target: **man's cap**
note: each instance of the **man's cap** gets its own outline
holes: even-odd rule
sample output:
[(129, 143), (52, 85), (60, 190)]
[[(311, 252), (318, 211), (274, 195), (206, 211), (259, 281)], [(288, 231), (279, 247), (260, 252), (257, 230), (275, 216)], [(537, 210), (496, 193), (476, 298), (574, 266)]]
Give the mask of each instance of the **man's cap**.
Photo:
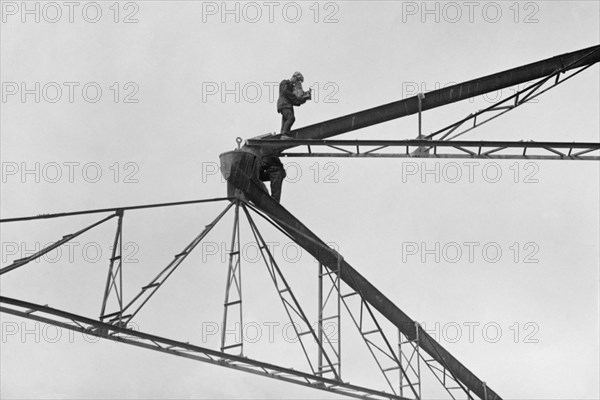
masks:
[(297, 71), (295, 72), (294, 72), (293, 76), (298, 78), (298, 81), (299, 79), (302, 83), (304, 81), (304, 77), (303, 77), (302, 73), (301, 73)]

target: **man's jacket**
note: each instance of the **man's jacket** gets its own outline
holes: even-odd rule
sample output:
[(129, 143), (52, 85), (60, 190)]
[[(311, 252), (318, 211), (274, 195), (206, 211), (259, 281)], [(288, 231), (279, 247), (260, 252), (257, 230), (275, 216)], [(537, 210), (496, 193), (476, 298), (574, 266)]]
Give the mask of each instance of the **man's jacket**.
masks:
[(279, 112), (283, 109), (292, 109), (293, 111), (293, 106), (299, 106), (305, 103), (307, 99), (304, 99), (295, 95), (293, 89), (293, 85), (291, 81), (286, 79), (281, 82), (279, 86), (279, 97), (277, 103), (277, 111)]

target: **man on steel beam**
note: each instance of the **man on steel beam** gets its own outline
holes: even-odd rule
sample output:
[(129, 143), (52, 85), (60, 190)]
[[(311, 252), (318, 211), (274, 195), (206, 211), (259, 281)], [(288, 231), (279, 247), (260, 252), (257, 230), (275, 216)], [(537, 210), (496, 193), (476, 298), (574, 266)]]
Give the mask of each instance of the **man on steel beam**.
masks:
[[(277, 104), (277, 111), (282, 114), (281, 137), (282, 140), (291, 139), (289, 135), (291, 127), (295, 121), (293, 106), (299, 106), (311, 99), (311, 90), (304, 92), (302, 88), (303, 76), (300, 72), (295, 72), (290, 80), (284, 79), (279, 86), (279, 96)], [(271, 191), (271, 195), (276, 201), (280, 202), (283, 179), (287, 176), (284, 167), (277, 154), (267, 154), (262, 157), (259, 176), (262, 181), (270, 181)]]
[(295, 121), (293, 106), (299, 106), (311, 99), (311, 90), (304, 92), (302, 88), (302, 83), (304, 79), (303, 75), (299, 72), (295, 72), (290, 80), (285, 79), (279, 83), (279, 97), (277, 103), (277, 112), (282, 115), (282, 122), (281, 129), (282, 139), (288, 139), (290, 138), (289, 134), (292, 126)]

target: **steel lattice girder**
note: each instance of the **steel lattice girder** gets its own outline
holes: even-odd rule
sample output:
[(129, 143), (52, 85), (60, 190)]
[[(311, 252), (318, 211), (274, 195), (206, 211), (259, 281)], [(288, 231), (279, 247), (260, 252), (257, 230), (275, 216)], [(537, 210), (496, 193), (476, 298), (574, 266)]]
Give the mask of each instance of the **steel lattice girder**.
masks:
[(410, 400), (407, 398), (342, 382), (263, 362), (169, 339), (126, 328), (120, 325), (113, 325), (53, 308), (6, 297), (0, 296), (0, 311), (9, 314), (49, 324), (101, 338), (136, 346), (178, 356), (285, 381), (317, 389), (324, 390), (351, 397), (366, 399)]
[[(439, 344), (425, 330), (416, 327), (414, 321), (352, 267), (335, 251), (328, 246), (288, 211), (271, 197), (263, 188), (262, 182), (258, 181), (257, 170), (257, 157), (252, 153), (242, 150), (238, 150), (221, 154), (221, 169), (229, 184), (234, 188), (241, 190), (246, 198), (267, 215), (296, 241), (301, 246), (332, 272), (336, 272), (339, 263), (339, 271), (341, 279), (364, 298), (368, 303), (376, 309), (408, 338), (412, 340), (418, 339), (418, 345), (435, 360), (445, 367), (455, 378), (481, 399), (494, 400), (501, 399), (498, 395)], [(415, 329), (419, 329), (418, 336)]]
[[(471, 158), (494, 159), (531, 159), (554, 160), (600, 160), (600, 155), (584, 155), (600, 150), (600, 143), (584, 142), (546, 142), (524, 141), (505, 141), (423, 140), (419, 139), (409, 140), (303, 140), (287, 140), (286, 143), (295, 146), (307, 146), (307, 152), (282, 153), (281, 156), (292, 157), (344, 157), (357, 158), (380, 157), (419, 158)], [(246, 144), (251, 147), (275, 148), (281, 144), (281, 139), (257, 140), (249, 139)], [(313, 147), (332, 149), (336, 152), (322, 153), (312, 151)], [(392, 153), (382, 152), (382, 149), (397, 148), (406, 150)], [(529, 149), (543, 150), (546, 154), (526, 154)], [(520, 150), (520, 154), (506, 154), (511, 150)], [(459, 154), (443, 152), (446, 150), (458, 150)], [(567, 154), (558, 150), (568, 150)]]

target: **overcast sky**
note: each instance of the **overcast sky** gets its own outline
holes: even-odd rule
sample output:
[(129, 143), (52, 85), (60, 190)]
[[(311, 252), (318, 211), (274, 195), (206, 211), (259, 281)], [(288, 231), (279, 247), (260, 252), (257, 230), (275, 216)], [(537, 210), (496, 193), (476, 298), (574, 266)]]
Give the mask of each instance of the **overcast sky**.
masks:
[[(1, 218), (58, 212), (226, 196), (226, 186), (218, 172), (219, 154), (236, 148), (235, 137), (248, 138), (279, 130), (281, 117), (276, 112), (277, 83), (301, 70), (315, 98), (296, 110), (296, 128), (543, 59), (599, 44), (600, 10), (598, 1), (470, 2), (345, 1), (319, 2), (232, 2), (164, 1), (47, 3), (2, 1), (1, 47)], [(598, 398), (599, 188), (598, 161), (526, 161), (287, 158), (282, 203), (322, 239), (336, 247), (346, 260), (412, 318), (420, 322), (445, 348), (504, 398), (545, 399)], [(1, 313), (0, 396), (6, 398), (340, 398), (329, 393), (107, 341), (100, 341)], [(219, 334), (211, 330), (221, 322), (232, 217), (231, 211), (134, 319), (137, 328), (146, 332), (218, 350)], [(2, 276), (1, 294), (98, 318), (115, 227), (113, 220), (78, 238), (72, 246)], [(600, 72), (596, 65), (537, 99), (464, 136), (473, 139), (599, 142)], [(124, 221), (124, 297), (128, 301), (180, 252), (227, 204), (214, 204), (127, 212)], [(242, 221), (244, 319), (247, 329), (245, 356), (303, 370), (308, 368), (298, 344), (285, 339), (286, 315), (256, 251), (246, 220)], [(2, 266), (100, 219), (101, 215), (2, 224)], [(316, 318), (317, 263), (282, 235), (261, 221), (260, 228), (312, 321)], [(385, 384), (346, 313), (342, 315), (343, 380), (385, 391)], [(516, 92), (512, 88), (423, 113), (423, 133), (429, 133)], [(344, 135), (339, 138), (416, 138), (418, 120), (413, 116)], [(428, 384), (423, 389), (424, 398), (441, 398), (440, 385)], [(277, 327), (270, 339), (269, 326)]]

